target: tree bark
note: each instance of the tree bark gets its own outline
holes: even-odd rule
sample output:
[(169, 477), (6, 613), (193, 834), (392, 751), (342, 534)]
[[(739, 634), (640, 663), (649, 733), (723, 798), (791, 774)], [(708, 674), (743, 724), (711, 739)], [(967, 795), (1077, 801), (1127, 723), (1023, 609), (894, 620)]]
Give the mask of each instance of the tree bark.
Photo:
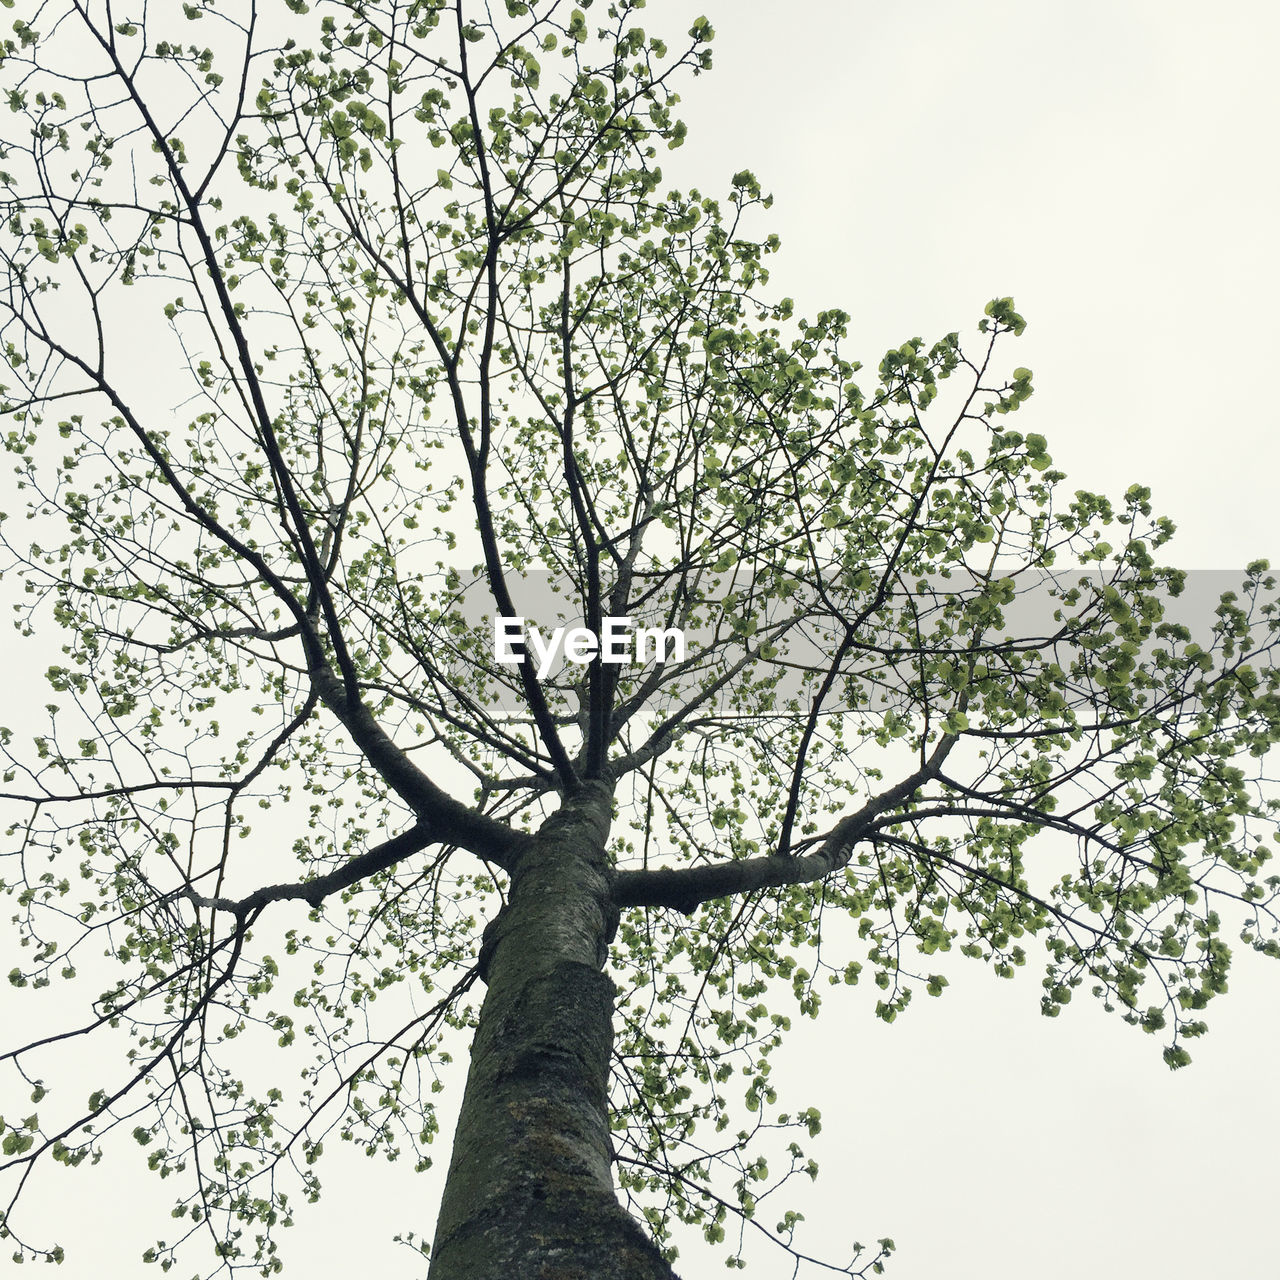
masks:
[(480, 962), (488, 989), (481, 1011), (432, 1253), (429, 1280), (673, 1280), (673, 1271), (615, 1197), (607, 1099), (615, 989), (603, 969), (618, 917), (612, 898), (613, 875), (605, 850), (613, 800), (608, 786), (589, 783), (544, 824), (513, 870), (506, 906), (486, 931)]

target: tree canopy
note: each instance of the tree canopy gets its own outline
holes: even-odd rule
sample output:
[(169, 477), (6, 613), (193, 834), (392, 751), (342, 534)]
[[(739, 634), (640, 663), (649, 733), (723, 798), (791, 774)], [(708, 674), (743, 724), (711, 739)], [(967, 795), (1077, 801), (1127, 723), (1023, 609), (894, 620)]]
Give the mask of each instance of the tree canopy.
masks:
[[(664, 183), (660, 161), (685, 135), (676, 113), (681, 78), (710, 68), (710, 22), (666, 41), (640, 27), (641, 0), (485, 5), (437, 0), (225, 0), (169, 6), (18, 0), (3, 59), (10, 116), (3, 153), (3, 440), (14, 467), (1, 535), (20, 634), (49, 655), (47, 725), (0, 730), (11, 829), (1, 871), (21, 947), (13, 988), (66, 987), (83, 1019), (8, 1050), (2, 1165), (13, 1177), (1, 1228), (20, 1257), (61, 1257), (62, 1245), (26, 1237), (18, 1198), (38, 1166), (94, 1160), (131, 1134), (176, 1193), (174, 1236), (147, 1248), (148, 1261), (273, 1272), (292, 1201), (317, 1195), (328, 1134), (422, 1170), (434, 1155), (436, 1072), (473, 1035), (472, 1068), (432, 1256), (432, 1276), (498, 1275), (579, 1233), (623, 1259), (609, 1275), (667, 1275), (674, 1223), (693, 1223), (737, 1260), (747, 1230), (807, 1258), (788, 1180), (817, 1171), (805, 1148), (821, 1117), (774, 1090), (769, 1063), (794, 1014), (817, 1016), (828, 985), (874, 982), (883, 1019), (947, 985), (929, 957), (954, 948), (1006, 975), (1029, 961), (1044, 965), (1043, 1012), (1054, 1016), (1081, 987), (1160, 1041), (1167, 1064), (1180, 1067), (1229, 971), (1233, 941), (1276, 955), (1269, 751), (1280, 735), (1274, 583), (1260, 560), (1200, 618), (1179, 609), (1187, 579), (1160, 558), (1172, 530), (1138, 485), (1116, 499), (1066, 486), (1043, 436), (1011, 427), (1033, 384), (1010, 350), (1026, 324), (1010, 297), (992, 299), (969, 336), (909, 337), (867, 371), (845, 350), (847, 313), (802, 315), (770, 286), (766, 194), (746, 170), (716, 196)], [(634, 661), (501, 662), (494, 627), (514, 619), (602, 635), (611, 619), (687, 637), (687, 648)], [(80, 1041), (103, 1044), (88, 1102), (48, 1083)], [(827, 1262), (853, 1276), (880, 1269), (891, 1242)], [(278, 1045), (289, 1072), (255, 1073), (244, 1045)]]

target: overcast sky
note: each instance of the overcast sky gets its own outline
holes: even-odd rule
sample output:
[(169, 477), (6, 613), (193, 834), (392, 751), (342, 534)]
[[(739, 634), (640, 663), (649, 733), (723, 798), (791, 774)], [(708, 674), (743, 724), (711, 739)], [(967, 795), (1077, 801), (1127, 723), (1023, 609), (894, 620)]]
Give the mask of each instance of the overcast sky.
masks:
[[(1259, 555), (1280, 563), (1275, 485), (1280, 453), (1273, 388), (1280, 345), (1274, 51), (1280, 47), (1280, 6), (1260, 4), (932, 0), (902, 5), (835, 0), (783, 7), (755, 0), (708, 11), (717, 29), (716, 70), (685, 93), (691, 139), (670, 170), (703, 185), (750, 166), (776, 200), (772, 219), (784, 243), (772, 282), (810, 312), (833, 305), (853, 313), (850, 345), (872, 367), (889, 344), (972, 328), (988, 298), (1011, 293), (1029, 324), (1015, 359), (1035, 370), (1036, 391), (1016, 426), (1044, 433), (1068, 485), (1118, 493), (1139, 480), (1180, 530), (1166, 558), (1187, 568), (1233, 570)], [(1007, 984), (958, 959), (942, 1000), (920, 999), (891, 1027), (871, 1017), (872, 992), (855, 992), (795, 1038), (791, 1064), (827, 1120), (810, 1243), (892, 1235), (900, 1248), (888, 1273), (897, 1280), (1056, 1280), (1079, 1276), (1261, 1277), (1275, 1274), (1276, 1051), (1280, 1048), (1280, 969), (1245, 955), (1190, 1068), (1173, 1074), (1160, 1063), (1158, 1044), (1081, 997), (1056, 1022), (1040, 1018), (1034, 968)]]
[[(1181, 530), (1166, 558), (1191, 568), (1230, 570), (1260, 555), (1280, 562), (1276, 509), (1277, 193), (1274, 52), (1280, 45), (1280, 5), (962, 0), (675, 3), (651, 0), (646, 19), (654, 32), (681, 32), (703, 7), (717, 28), (715, 72), (686, 86), (683, 112), (691, 138), (664, 166), (679, 183), (724, 191), (733, 171), (749, 166), (777, 200), (767, 226), (784, 239), (772, 283), (804, 312), (837, 305), (853, 315), (849, 345), (872, 369), (887, 345), (974, 327), (988, 298), (1011, 293), (1030, 324), (1015, 359), (1036, 371), (1036, 392), (1017, 425), (1044, 434), (1069, 486), (1120, 492), (1140, 480)], [(918, 1000), (892, 1028), (872, 1018), (873, 992), (831, 998), (820, 1023), (798, 1028), (785, 1064), (795, 1105), (819, 1104), (825, 1117), (819, 1185), (803, 1195), (813, 1253), (839, 1256), (850, 1237), (897, 1239), (892, 1280), (1055, 1280), (1078, 1276), (1261, 1277), (1275, 1274), (1275, 1245), (1267, 1230), (1277, 1191), (1273, 1160), (1280, 1131), (1272, 1066), (1280, 1040), (1280, 966), (1243, 959), (1191, 1068), (1173, 1075), (1160, 1062), (1159, 1045), (1082, 997), (1056, 1022), (1040, 1019), (1035, 968), (1004, 984), (976, 964), (954, 963), (943, 1000)], [(410, 1256), (385, 1242), (392, 1229), (433, 1229), (436, 1193), (404, 1167), (358, 1164), (329, 1171), (321, 1210), (285, 1240), (292, 1274), (327, 1280), (367, 1269), (388, 1277), (418, 1275)], [(101, 1252), (62, 1269), (67, 1277), (134, 1276), (138, 1251), (162, 1228), (170, 1198), (153, 1177), (122, 1178), (122, 1166), (57, 1179), (57, 1186), (79, 1193), (77, 1238), (101, 1240)], [(685, 1280), (721, 1272), (720, 1259), (691, 1243), (680, 1265)], [(783, 1275), (780, 1258), (763, 1255), (750, 1274)], [(146, 1234), (120, 1201), (148, 1202)]]
[(784, 243), (773, 281), (803, 304), (839, 306), (853, 314), (851, 347), (864, 344), (868, 362), (911, 335), (971, 329), (988, 297), (1012, 293), (1030, 323), (1016, 358), (1036, 371), (1036, 426), (1050, 436), (1056, 463), (1081, 487), (1123, 486), (1140, 478), (1180, 527), (1180, 560), (1188, 567), (1235, 568), (1251, 555), (1280, 554), (1269, 463), (1277, 457), (1274, 403), (1267, 393), (1277, 346), (1276, 164), (1278, 106), (1273, 65), (1280, 13), (1264, 3), (1008, 3), (930, 0), (906, 5), (829, 0), (794, 6), (782, 21), (776, 4), (739, 1), (715, 15), (717, 68), (684, 95), (691, 141), (666, 164), (682, 182), (701, 182), (749, 165), (776, 199), (772, 220)]

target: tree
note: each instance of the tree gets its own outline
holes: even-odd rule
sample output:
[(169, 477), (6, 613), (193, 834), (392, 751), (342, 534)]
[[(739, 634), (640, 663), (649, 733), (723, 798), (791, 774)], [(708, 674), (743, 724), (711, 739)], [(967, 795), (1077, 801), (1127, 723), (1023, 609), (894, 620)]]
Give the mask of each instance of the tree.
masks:
[[(205, 1236), (221, 1268), (275, 1269), (291, 1191), (314, 1195), (325, 1133), (424, 1164), (435, 1125), (430, 1076), (458, 1032), (473, 1031), (471, 1061), (430, 1274), (662, 1276), (676, 1219), (722, 1241), (733, 1214), (802, 1257), (795, 1210), (756, 1205), (807, 1161), (812, 1110), (779, 1112), (768, 1069), (791, 1003), (816, 1015), (823, 985), (871, 973), (886, 1020), (946, 981), (922, 958), (954, 946), (1007, 974), (1041, 934), (1051, 1015), (1084, 983), (1183, 1062), (1231, 960), (1219, 909), (1230, 903), (1246, 942), (1272, 954), (1274, 880), (1262, 877), (1273, 810), (1260, 769), (1279, 725), (1270, 580), (1260, 562), (1197, 637), (1175, 615), (1182, 577), (1154, 559), (1171, 532), (1136, 486), (1119, 502), (1061, 487), (1044, 439), (1005, 426), (1032, 390), (1029, 371), (1000, 364), (1024, 324), (1010, 298), (989, 303), (977, 343), (906, 341), (860, 390), (837, 310), (802, 319), (767, 293), (770, 240), (751, 238), (765, 196), (745, 171), (723, 201), (664, 187), (658, 161), (682, 136), (673, 84), (709, 66), (705, 20), (673, 50), (639, 30), (631, 2), (586, 14), (557, 5), (329, 4), (120, 11), (64, 0), (26, 12), (6, 50), (13, 137), (6, 154), (6, 441), (31, 522), (5, 531), (27, 634), (66, 646), (50, 669), (52, 729), (3, 737), (17, 842), (5, 876), (27, 951), (9, 981), (32, 989), (63, 981), (93, 1002), (86, 1020), (6, 1056), (38, 1111), (5, 1124), (3, 1146), (17, 1196), (38, 1162), (95, 1160), (115, 1128), (131, 1129), (159, 1174), (176, 1178), (180, 1231)], [(687, 636), (686, 655), (642, 663), (498, 661), (494, 619), (603, 631), (610, 617)], [(50, 1058), (120, 1028), (136, 1039), (84, 1106), (42, 1082)], [(243, 1080), (235, 1040), (313, 1043), (299, 1094)], [(21, 1257), (57, 1249), (24, 1237), (10, 1201), (5, 1224)], [(104, 946), (117, 976), (77, 973)], [(312, 909), (308, 926), (286, 929), (288, 901)], [(843, 1269), (878, 1270), (886, 1242)], [(147, 1251), (167, 1267), (182, 1240)]]

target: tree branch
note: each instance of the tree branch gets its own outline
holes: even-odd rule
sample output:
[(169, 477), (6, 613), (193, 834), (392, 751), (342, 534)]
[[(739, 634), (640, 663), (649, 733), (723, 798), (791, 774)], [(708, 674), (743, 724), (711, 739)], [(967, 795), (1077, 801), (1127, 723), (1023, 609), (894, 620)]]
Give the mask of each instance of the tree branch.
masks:
[[(325, 668), (310, 673), (313, 684), (321, 699), (342, 723), (378, 774), (414, 812), (426, 837), (417, 849), (433, 842), (456, 844), (510, 872), (518, 855), (532, 837), (467, 806), (443, 790), (409, 760), (405, 752), (388, 735), (361, 700), (348, 698), (345, 685), (332, 671)], [(366, 869), (351, 879), (371, 873)]]
[(882, 815), (910, 799), (926, 781), (936, 777), (956, 738), (950, 735), (943, 737), (929, 758), (913, 773), (837, 823), (813, 853), (799, 856), (777, 853), (766, 856), (684, 867), (619, 872), (615, 881), (614, 900), (619, 907), (648, 906), (670, 907), (690, 915), (704, 902), (762, 889), (815, 882), (847, 866), (857, 842), (871, 830)]
[(241, 920), (272, 902), (287, 900), (301, 900), (318, 909), (327, 897), (360, 880), (390, 867), (400, 860), (432, 844), (434, 838), (428, 825), (420, 823), (409, 830), (351, 859), (345, 864), (326, 875), (313, 880), (264, 886), (243, 898), (207, 897), (198, 894), (188, 887), (176, 895), (190, 900), (198, 907), (230, 912)]

